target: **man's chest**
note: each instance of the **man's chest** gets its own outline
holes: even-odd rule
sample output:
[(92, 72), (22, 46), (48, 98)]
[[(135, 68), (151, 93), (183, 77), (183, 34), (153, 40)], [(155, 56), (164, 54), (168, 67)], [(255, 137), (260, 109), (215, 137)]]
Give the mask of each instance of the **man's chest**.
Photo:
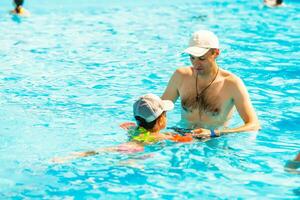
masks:
[(218, 81), (213, 83), (209, 85), (209, 83), (205, 83), (199, 84), (196, 87), (196, 81), (192, 80), (194, 81), (185, 81), (178, 89), (179, 94), (182, 100), (183, 99), (190, 99), (202, 96), (204, 98), (208, 101), (214, 102), (220, 105), (221, 105), (228, 101), (232, 99), (231, 91), (228, 91), (228, 87), (224, 81)]

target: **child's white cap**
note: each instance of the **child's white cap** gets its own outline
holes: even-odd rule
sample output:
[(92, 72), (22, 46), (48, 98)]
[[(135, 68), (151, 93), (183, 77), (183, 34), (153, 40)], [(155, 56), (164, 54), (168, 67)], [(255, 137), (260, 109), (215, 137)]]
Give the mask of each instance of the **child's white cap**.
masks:
[(147, 122), (151, 122), (158, 118), (164, 111), (168, 111), (173, 109), (174, 105), (172, 101), (168, 100), (163, 100), (159, 97), (157, 95), (151, 94), (147, 94), (143, 96), (142, 96), (135, 102), (133, 106), (133, 110), (134, 116), (138, 116), (142, 118)]

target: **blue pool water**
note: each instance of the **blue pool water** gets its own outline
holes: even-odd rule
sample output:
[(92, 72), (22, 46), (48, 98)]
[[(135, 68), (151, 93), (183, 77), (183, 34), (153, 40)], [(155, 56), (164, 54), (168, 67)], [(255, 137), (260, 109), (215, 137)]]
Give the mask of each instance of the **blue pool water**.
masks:
[[(7, 11), (12, 7), (9, 1), (0, 1), (0, 172), (0, 199), (193, 199), (249, 199), (295, 199), (300, 197), (300, 176), (286, 173), (283, 168), (286, 161), (293, 158), (300, 149), (300, 99), (300, 69), (300, 36), (300, 3), (295, 0), (286, 1), (287, 7), (272, 9), (261, 6), (261, 1), (238, 0), (200, 1), (193, 0), (155, 1), (116, 1), (52, 0), (47, 1), (31, 0), (24, 5), (33, 13), (30, 18), (22, 19), (10, 16)], [(190, 64), (188, 57), (180, 53), (186, 46), (191, 32), (200, 29), (213, 30), (219, 37), (223, 49), (218, 61), (221, 67), (239, 75), (247, 86), (263, 129), (257, 133), (233, 134), (208, 141), (184, 144), (164, 143), (148, 147), (145, 153), (133, 155), (110, 153), (85, 158), (62, 164), (50, 163), (52, 157), (65, 156), (74, 151), (84, 151), (121, 144), (127, 141), (126, 133), (117, 126), (123, 121), (132, 121), (132, 103), (138, 96), (150, 92), (161, 95), (172, 73), (177, 67)], [(169, 126), (180, 124), (180, 107), (177, 101), (176, 109), (168, 114)], [(232, 127), (242, 123), (236, 112), (231, 122)]]

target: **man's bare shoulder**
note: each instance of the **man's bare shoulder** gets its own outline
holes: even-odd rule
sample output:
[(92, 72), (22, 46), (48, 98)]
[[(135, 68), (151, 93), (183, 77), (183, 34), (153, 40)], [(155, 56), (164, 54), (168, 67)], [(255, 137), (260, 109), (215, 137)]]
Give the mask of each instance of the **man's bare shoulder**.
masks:
[(243, 81), (236, 75), (231, 72), (230, 72), (226, 70), (222, 70), (222, 77), (224, 78), (224, 82), (228, 85), (232, 87), (235, 87), (241, 84), (243, 84)]
[(192, 73), (192, 68), (190, 67), (181, 67), (177, 69), (176, 68), (175, 74), (183, 76), (190, 75), (192, 75), (193, 71)]

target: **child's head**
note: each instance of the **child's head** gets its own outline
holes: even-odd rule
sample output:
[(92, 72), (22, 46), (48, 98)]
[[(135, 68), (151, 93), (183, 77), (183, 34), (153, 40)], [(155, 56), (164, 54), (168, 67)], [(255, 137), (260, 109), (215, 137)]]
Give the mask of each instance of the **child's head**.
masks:
[(144, 128), (149, 131), (154, 132), (156, 132), (166, 127), (166, 111), (173, 110), (174, 106), (173, 102), (168, 100), (161, 100), (161, 98), (153, 94), (147, 94), (143, 96), (142, 96), (135, 102), (133, 106), (133, 110), (134, 116), (138, 125), (139, 126)]
[(24, 2), (24, 0), (14, 0), (15, 5), (18, 7), (18, 6), (22, 6)]

